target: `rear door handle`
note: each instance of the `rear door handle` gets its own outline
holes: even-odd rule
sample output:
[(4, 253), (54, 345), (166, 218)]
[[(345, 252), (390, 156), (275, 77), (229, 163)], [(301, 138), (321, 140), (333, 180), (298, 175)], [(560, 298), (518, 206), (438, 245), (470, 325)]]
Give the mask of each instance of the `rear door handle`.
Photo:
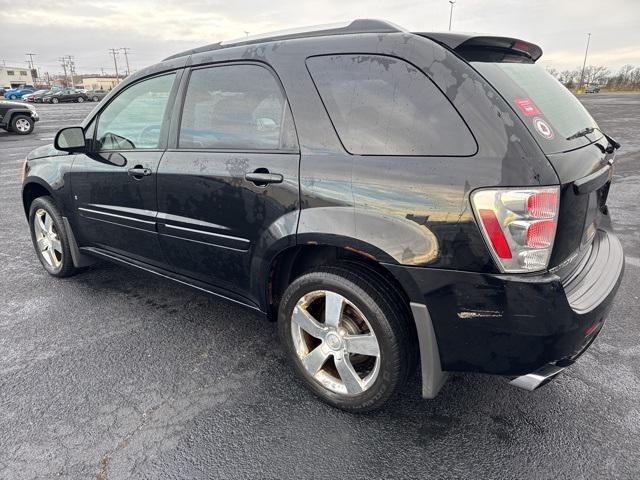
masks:
[(263, 186), (272, 183), (283, 183), (283, 175), (274, 173), (264, 172), (254, 172), (245, 174), (245, 179), (259, 186)]
[(139, 179), (140, 178), (151, 175), (151, 169), (140, 166), (142, 165), (138, 165), (134, 167), (129, 169), (128, 172), (129, 175)]

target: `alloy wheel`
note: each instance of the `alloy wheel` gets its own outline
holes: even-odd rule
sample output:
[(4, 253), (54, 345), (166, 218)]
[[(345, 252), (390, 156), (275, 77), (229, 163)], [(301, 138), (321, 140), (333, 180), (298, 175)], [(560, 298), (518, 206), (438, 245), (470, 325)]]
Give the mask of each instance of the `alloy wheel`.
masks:
[(56, 269), (60, 268), (62, 261), (62, 245), (57, 232), (52, 216), (45, 210), (41, 208), (36, 211), (34, 218), (34, 229), (38, 250), (41, 256), (48, 265)]
[(335, 292), (324, 290), (319, 290), (308, 293), (298, 300), (291, 317), (291, 333), (298, 358), (305, 370), (321, 385), (333, 392), (346, 395), (356, 395), (365, 391), (373, 385), (380, 371), (380, 346), (370, 323), (359, 309), (345, 297)]
[(24, 133), (29, 131), (31, 127), (31, 125), (29, 121), (23, 118), (20, 118), (16, 120), (15, 124), (15, 128), (19, 131)]

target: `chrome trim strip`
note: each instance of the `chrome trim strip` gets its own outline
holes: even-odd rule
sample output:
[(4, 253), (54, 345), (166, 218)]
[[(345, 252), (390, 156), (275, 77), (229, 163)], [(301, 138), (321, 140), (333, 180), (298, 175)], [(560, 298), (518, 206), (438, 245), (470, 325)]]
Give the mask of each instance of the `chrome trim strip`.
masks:
[(224, 238), (226, 239), (233, 240), (245, 243), (248, 245), (252, 242), (248, 240), (240, 237), (236, 237), (228, 235), (221, 234), (195, 229), (184, 227), (168, 224), (164, 224), (165, 228), (176, 229), (186, 231), (194, 233), (208, 235), (220, 238)]
[(193, 242), (209, 246), (231, 250), (239, 252), (248, 252), (248, 247), (245, 249), (241, 248), (237, 248), (216, 243), (212, 243), (187, 237), (171, 235), (167, 233), (160, 232), (160, 236), (161, 235), (166, 238), (167, 237), (185, 241)]
[(196, 225), (206, 227), (223, 230), (230, 230), (230, 228), (225, 226), (196, 219), (188, 217), (160, 212), (157, 213), (157, 218), (162, 220), (166, 220), (179, 223), (183, 223), (192, 225)]
[(81, 211), (100, 215), (104, 215), (132, 221), (139, 222), (151, 225), (153, 225), (157, 222), (152, 221), (144, 220), (133, 217), (115, 214), (97, 210), (90, 209), (83, 207), (79, 207), (78, 210)]
[(88, 204), (88, 206), (97, 208), (105, 210), (109, 210), (121, 213), (128, 213), (145, 217), (155, 218), (158, 212), (144, 209), (140, 209), (128, 207), (110, 205), (98, 204)]

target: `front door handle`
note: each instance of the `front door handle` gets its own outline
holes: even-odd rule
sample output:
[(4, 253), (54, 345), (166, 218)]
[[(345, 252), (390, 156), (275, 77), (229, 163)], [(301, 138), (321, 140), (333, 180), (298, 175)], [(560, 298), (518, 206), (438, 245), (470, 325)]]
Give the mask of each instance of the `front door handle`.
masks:
[(264, 186), (271, 183), (283, 183), (283, 174), (271, 173), (265, 169), (258, 169), (257, 171), (250, 173), (245, 174), (245, 180), (252, 182), (258, 186)]
[(136, 165), (135, 167), (128, 169), (128, 174), (133, 177), (137, 179), (141, 179), (142, 177), (151, 175), (152, 172), (151, 169), (143, 167), (142, 165)]

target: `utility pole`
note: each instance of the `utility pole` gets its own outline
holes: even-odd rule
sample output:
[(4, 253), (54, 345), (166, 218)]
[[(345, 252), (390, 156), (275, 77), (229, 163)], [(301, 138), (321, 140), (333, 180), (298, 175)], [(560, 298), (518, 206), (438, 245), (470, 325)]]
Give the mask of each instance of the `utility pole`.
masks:
[[(26, 53), (25, 55), (29, 57), (29, 59), (27, 62), (29, 66), (30, 73), (32, 73), (34, 69), (33, 55), (34, 56), (38, 54), (32, 53)], [(36, 76), (34, 79), (32, 75), (33, 81), (37, 83), (38, 79), (38, 76), (36, 71)]]
[(118, 50), (114, 48), (112, 48), (108, 51), (113, 55), (115, 70), (116, 78), (116, 82), (119, 83), (119, 77), (118, 70), (117, 61), (116, 57), (118, 53)]
[(33, 56), (34, 56), (38, 55), (34, 53), (26, 53), (25, 55), (29, 57), (30, 57), (28, 61), (29, 64), (29, 68), (32, 69), (34, 68)]
[(65, 83), (67, 83), (67, 87), (69, 86), (68, 84), (67, 65), (67, 59), (64, 57), (63, 57), (58, 60), (60, 61), (64, 71)]
[(451, 31), (452, 23), (452, 17), (454, 5), (456, 3), (455, 0), (449, 0), (450, 6), (450, 10), (449, 27), (449, 31)]
[(132, 50), (128, 47), (123, 47), (119, 49), (124, 53), (126, 64), (126, 68), (127, 76), (131, 75), (130, 74), (130, 69), (128, 59), (128, 51)]
[(75, 88), (75, 67), (74, 56), (70, 55), (66, 57), (68, 64), (71, 80), (71, 88)]
[(583, 85), (584, 75), (584, 73), (586, 65), (588, 50), (590, 41), (591, 33), (588, 33), (587, 43), (586, 46), (584, 60), (581, 75), (579, 84), (578, 89), (581, 89)]

